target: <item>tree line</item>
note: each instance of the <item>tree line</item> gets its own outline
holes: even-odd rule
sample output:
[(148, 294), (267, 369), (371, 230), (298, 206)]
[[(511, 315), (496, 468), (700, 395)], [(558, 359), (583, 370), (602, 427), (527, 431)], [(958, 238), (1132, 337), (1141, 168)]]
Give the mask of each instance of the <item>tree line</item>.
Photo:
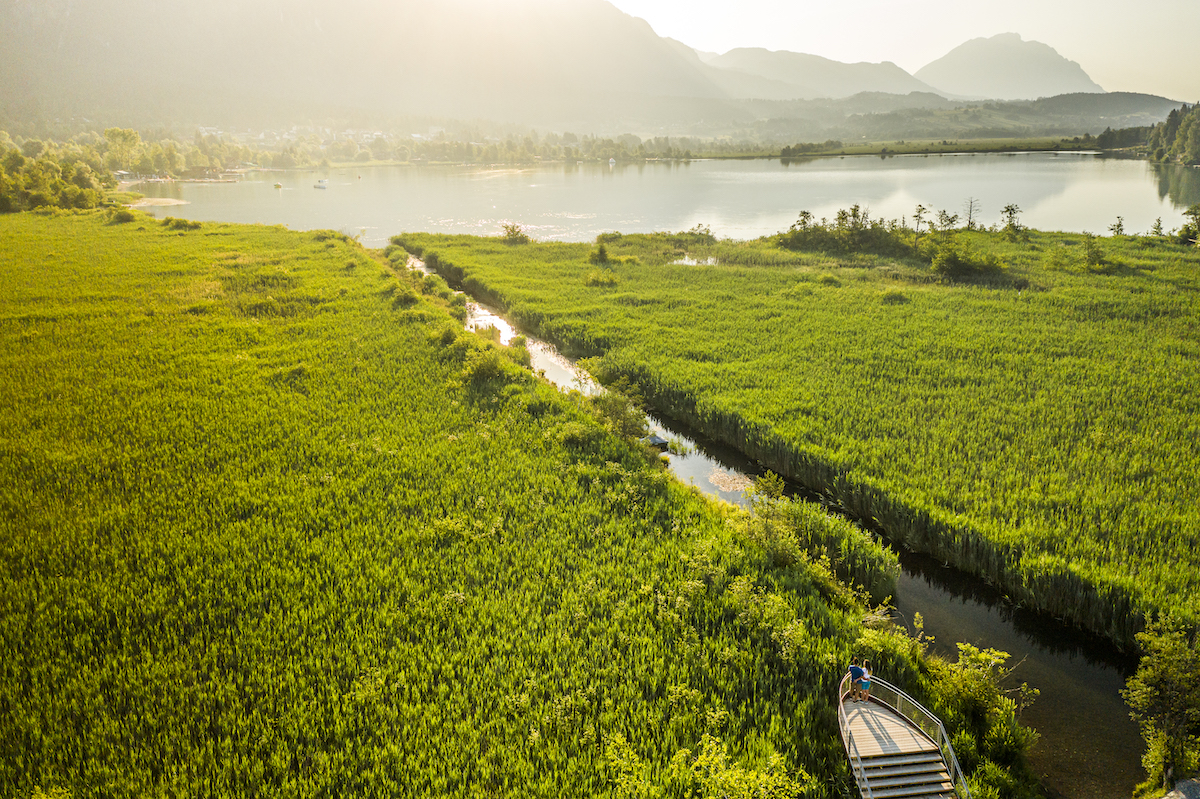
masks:
[(1177, 162), (1189, 165), (1200, 165), (1200, 104), (1191, 106), (1184, 104), (1181, 108), (1170, 111), (1166, 120), (1153, 126), (1125, 128), (1115, 130), (1108, 128), (1096, 138), (1097, 146), (1101, 149), (1133, 149), (1144, 152), (1154, 162)]
[(117, 185), (111, 173), (105, 166), (103, 158), (94, 148), (74, 142), (56, 145), (34, 140), (19, 146), (4, 133), (0, 131), (0, 214), (43, 207), (87, 209), (97, 207), (103, 198), (103, 188)]

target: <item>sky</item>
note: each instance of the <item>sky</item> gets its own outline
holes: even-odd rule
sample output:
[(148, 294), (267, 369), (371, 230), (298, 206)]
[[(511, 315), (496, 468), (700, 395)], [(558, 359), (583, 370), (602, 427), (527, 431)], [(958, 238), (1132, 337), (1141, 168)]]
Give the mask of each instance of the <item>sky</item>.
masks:
[(659, 35), (674, 38), (696, 49), (721, 53), (737, 47), (759, 47), (815, 54), (840, 61), (892, 61), (911, 73), (969, 39), (1009, 32), (1050, 45), (1067, 58), (1077, 62), (1104, 90), (1146, 92), (1185, 102), (1200, 102), (1200, 0), (1087, 0), (958, 0), (856, 0), (851, 4), (793, 0), (611, 0), (621, 11), (646, 20)]

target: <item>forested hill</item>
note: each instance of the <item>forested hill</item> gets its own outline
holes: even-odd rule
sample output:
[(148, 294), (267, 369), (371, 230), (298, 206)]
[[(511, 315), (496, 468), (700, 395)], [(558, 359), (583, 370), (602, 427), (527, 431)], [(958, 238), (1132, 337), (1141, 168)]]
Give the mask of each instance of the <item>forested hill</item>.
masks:
[(1150, 131), (1147, 143), (1150, 154), (1156, 160), (1162, 161), (1177, 160), (1193, 165), (1200, 164), (1200, 104), (1190, 107), (1186, 105), (1170, 113), (1167, 119)]

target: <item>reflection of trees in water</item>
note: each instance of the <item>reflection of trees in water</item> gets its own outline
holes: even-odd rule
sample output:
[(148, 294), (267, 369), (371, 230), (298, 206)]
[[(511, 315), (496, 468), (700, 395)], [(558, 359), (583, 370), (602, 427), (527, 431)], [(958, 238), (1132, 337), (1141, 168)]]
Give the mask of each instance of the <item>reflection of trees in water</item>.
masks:
[(1200, 168), (1189, 167), (1169, 164), (1152, 164), (1158, 183), (1159, 198), (1169, 198), (1176, 207), (1185, 208), (1196, 203), (1200, 203)]

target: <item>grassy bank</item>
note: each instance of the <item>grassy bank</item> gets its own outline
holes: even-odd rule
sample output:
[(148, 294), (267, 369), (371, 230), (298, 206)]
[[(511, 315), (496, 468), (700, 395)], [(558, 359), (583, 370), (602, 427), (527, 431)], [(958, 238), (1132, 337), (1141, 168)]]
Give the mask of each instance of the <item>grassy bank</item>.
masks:
[(973, 153), (1044, 152), (1062, 152), (1095, 150), (1095, 142), (1091, 139), (1084, 141), (1078, 137), (1070, 138), (1050, 137), (1028, 138), (934, 139), (846, 142), (834, 147), (815, 146), (790, 156), (795, 159), (821, 156), (846, 155), (958, 154)]
[(656, 408), (742, 450), (771, 468), (831, 495), (853, 514), (878, 524), (896, 538), (1000, 584), (1016, 601), (1057, 614), (1129, 647), (1146, 614), (1168, 610), (1193, 621), (1200, 617), (1198, 470), (1196, 324), (1200, 253), (1162, 238), (1103, 238), (1029, 231), (1010, 240), (1000, 233), (960, 232), (933, 265), (921, 259), (795, 251), (771, 241), (721, 243), (702, 233), (600, 237), (609, 257), (600, 264), (596, 246), (550, 243), (512, 246), (496, 239), (406, 234), (396, 241), (426, 257), (454, 281), (507, 310), (516, 323), (585, 356), (601, 378), (627, 377), (639, 384)]
[(0, 431), (0, 794), (17, 796), (59, 791), (74, 795), (611, 795), (615, 793), (841, 796), (850, 784), (836, 729), (833, 690), (853, 652), (943, 713), (979, 789), (1017, 795), (1028, 736), (990, 680), (995, 660), (968, 652), (956, 665), (921, 657), (922, 645), (869, 615), (858, 593), (835, 579), (825, 553), (853, 552), (851, 568), (867, 584), (895, 563), (863, 534), (808, 507), (770, 504), (755, 518), (714, 504), (674, 480), (641, 447), (615, 434), (592, 402), (558, 394), (519, 365), (520, 355), (461, 331), (452, 297), (436, 282), (398, 271), (340, 234), (165, 220), (129, 213), (0, 216)]

